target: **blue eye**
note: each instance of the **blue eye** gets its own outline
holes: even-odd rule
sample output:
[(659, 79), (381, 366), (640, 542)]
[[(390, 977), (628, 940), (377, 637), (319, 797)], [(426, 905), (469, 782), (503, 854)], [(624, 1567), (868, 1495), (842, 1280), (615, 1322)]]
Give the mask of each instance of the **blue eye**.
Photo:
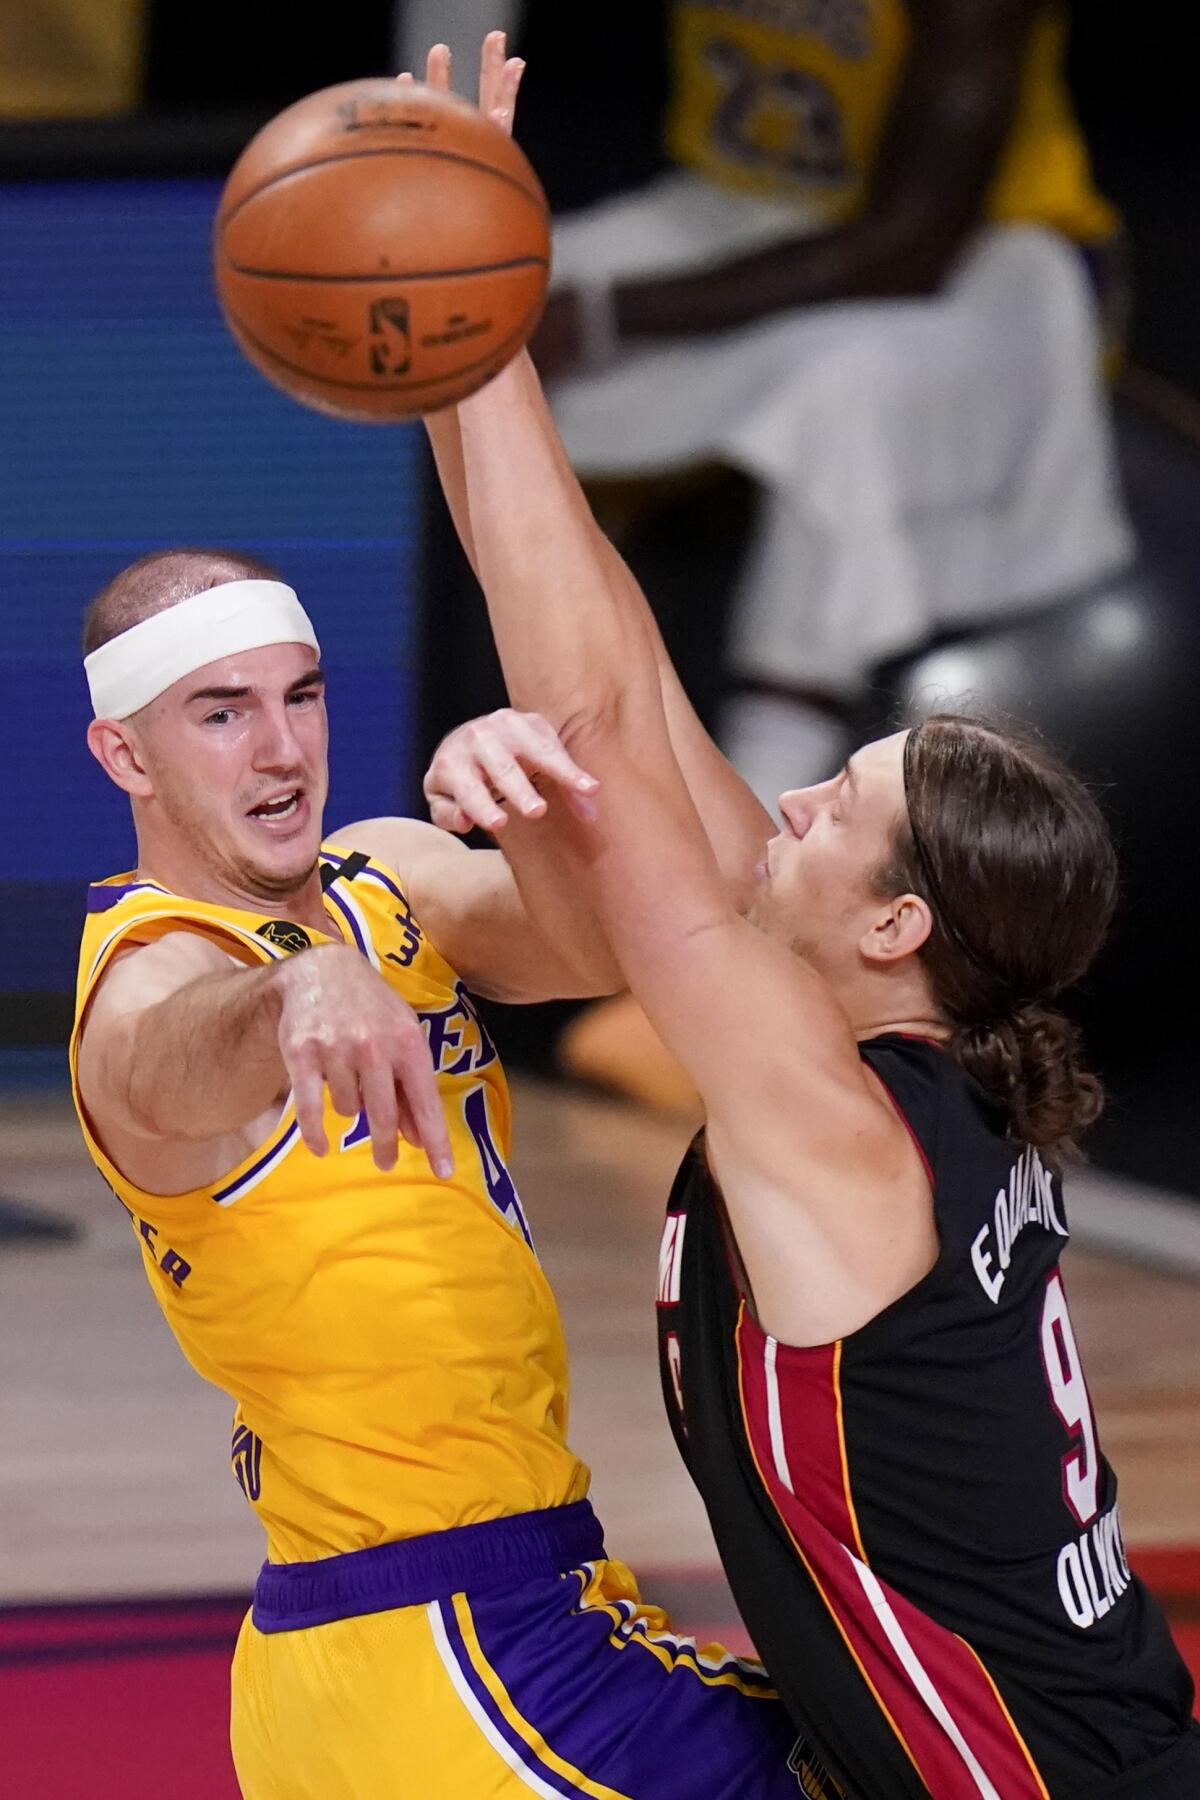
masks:
[(206, 717), (204, 721), (205, 725), (212, 724), (221, 724), (225, 722), (233, 716), (230, 708), (221, 708)]

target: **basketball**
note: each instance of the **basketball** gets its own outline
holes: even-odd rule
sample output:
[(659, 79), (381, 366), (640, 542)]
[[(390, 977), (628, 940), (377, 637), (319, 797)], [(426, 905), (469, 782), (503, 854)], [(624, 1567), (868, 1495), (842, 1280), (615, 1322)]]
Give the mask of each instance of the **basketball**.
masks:
[(504, 131), (465, 101), (427, 86), (377, 78), (338, 84), (304, 98), (267, 123), (242, 153), (223, 190), (215, 226), (215, 282), (226, 321), (245, 355), (267, 378), (307, 406), (349, 419), (393, 422), (458, 402), (485, 384), (528, 341), (542, 311), (549, 267), (549, 216), (543, 191), (524, 154)]

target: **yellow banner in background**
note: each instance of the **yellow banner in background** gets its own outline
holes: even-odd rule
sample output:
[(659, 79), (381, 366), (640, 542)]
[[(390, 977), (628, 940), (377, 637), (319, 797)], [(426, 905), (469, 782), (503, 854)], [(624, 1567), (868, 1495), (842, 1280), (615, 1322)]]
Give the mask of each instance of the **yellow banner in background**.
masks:
[(140, 97), (143, 58), (144, 0), (0, 0), (0, 121), (111, 116), (134, 109)]

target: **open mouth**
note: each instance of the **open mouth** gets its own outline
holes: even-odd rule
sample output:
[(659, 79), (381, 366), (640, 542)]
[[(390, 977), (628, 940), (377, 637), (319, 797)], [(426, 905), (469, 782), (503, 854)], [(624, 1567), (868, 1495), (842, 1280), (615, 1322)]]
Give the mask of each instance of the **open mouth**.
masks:
[(281, 822), (293, 818), (299, 810), (303, 799), (303, 792), (299, 789), (292, 789), (280, 795), (270, 797), (251, 810), (248, 816), (267, 823)]

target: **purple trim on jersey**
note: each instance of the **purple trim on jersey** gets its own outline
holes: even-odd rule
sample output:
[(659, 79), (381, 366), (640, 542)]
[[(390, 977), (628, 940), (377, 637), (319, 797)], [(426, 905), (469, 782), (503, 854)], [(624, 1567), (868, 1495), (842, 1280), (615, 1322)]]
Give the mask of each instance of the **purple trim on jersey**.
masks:
[(160, 893), (166, 893), (157, 883), (142, 881), (113, 886), (103, 883), (91, 884), (88, 889), (87, 902), (87, 913), (92, 914), (102, 913), (109, 910), (130, 893), (147, 889)]
[[(399, 901), (405, 902), (405, 897), (399, 886), (382, 870), (371, 863), (360, 871), (360, 878), (372, 878), (378, 882)], [(321, 860), (331, 863), (340, 868), (348, 859), (338, 853), (322, 850)]]
[(335, 890), (332, 884), (326, 891), (325, 898), (333, 903), (348, 923), (356, 943), (361, 953), (369, 958), (368, 944), (352, 910)]
[(281, 1154), (291, 1143), (299, 1129), (298, 1121), (294, 1120), (283, 1135), (249, 1168), (223, 1188), (213, 1193), (212, 1198), (218, 1203), (222, 1203), (240, 1191), (262, 1171), (265, 1165)]
[(434, 1602), (459, 1592), (500, 1587), (509, 1592), (522, 1582), (556, 1577), (581, 1562), (604, 1558), (603, 1532), (589, 1502), (579, 1503), (487, 1521), (308, 1562), (262, 1565), (254, 1593), (253, 1621), (258, 1630), (269, 1633), (302, 1629), (344, 1618)]
[(399, 886), (386, 874), (374, 865), (370, 865), (361, 872), (364, 878), (371, 878), (377, 881), (383, 886), (398, 900), (404, 903), (406, 898)]

